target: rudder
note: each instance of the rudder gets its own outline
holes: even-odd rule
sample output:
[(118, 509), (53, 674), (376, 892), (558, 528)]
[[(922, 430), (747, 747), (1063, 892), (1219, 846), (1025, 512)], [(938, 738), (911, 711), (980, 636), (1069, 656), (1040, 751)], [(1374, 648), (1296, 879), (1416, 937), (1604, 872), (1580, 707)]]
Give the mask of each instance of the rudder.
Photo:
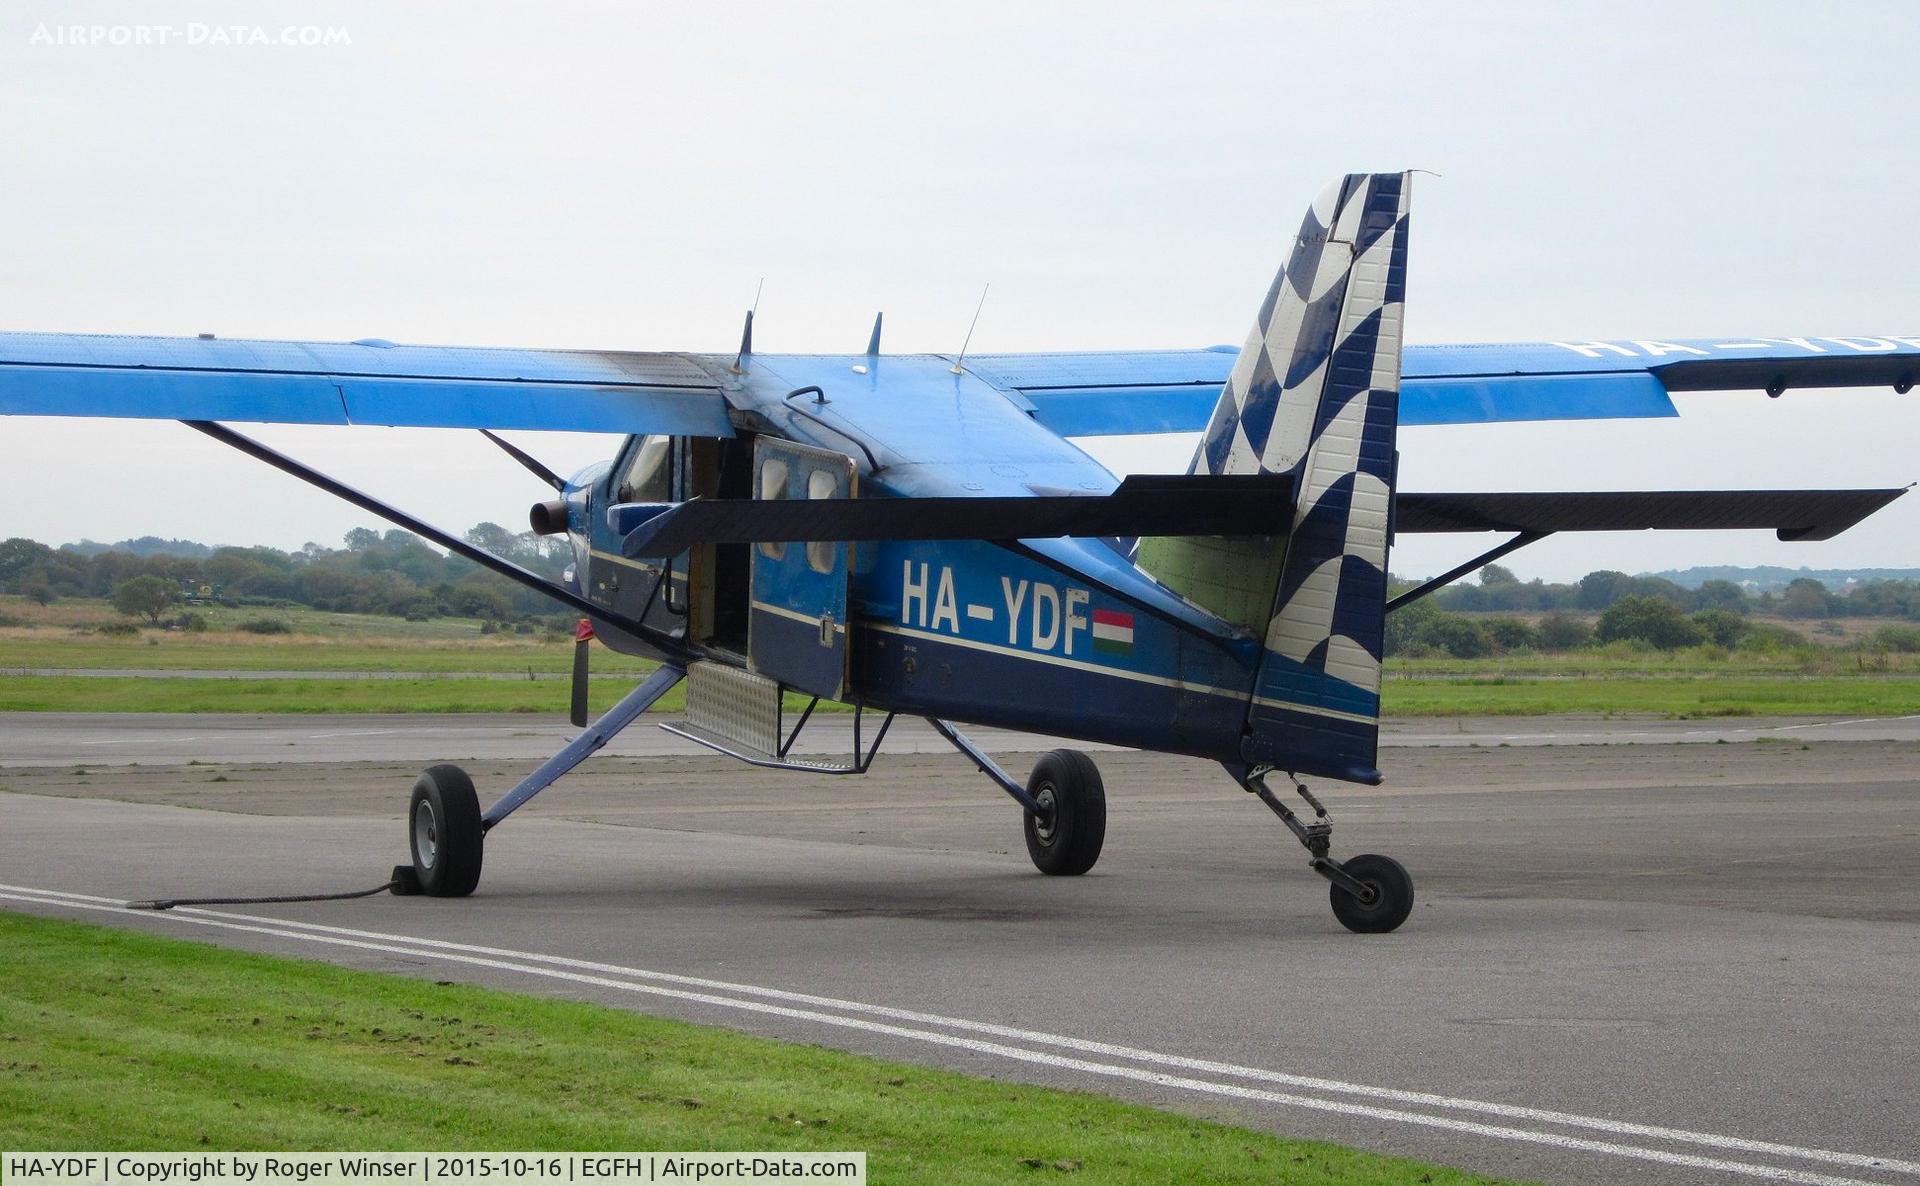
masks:
[(1234, 367), (1189, 470), (1195, 473), (1287, 472), (1295, 476), (1296, 505), (1290, 534), (1280, 539), (1142, 540), (1140, 564), (1182, 595), (1263, 636), (1264, 648), (1249, 702), (1242, 756), (1247, 763), (1360, 782), (1377, 783), (1377, 730), (1400, 373), (1409, 189), (1405, 173), (1344, 176), (1317, 199)]

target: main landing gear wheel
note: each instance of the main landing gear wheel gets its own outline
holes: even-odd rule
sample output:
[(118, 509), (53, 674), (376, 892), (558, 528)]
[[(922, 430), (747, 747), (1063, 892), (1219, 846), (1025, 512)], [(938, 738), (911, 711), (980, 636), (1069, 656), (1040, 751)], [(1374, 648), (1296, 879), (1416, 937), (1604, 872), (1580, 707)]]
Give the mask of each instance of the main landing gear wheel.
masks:
[(1060, 748), (1041, 756), (1027, 782), (1027, 791), (1041, 807), (1039, 813), (1029, 813), (1025, 819), (1026, 844), (1033, 863), (1042, 873), (1058, 876), (1077, 876), (1091, 869), (1099, 857), (1104, 839), (1106, 808), (1103, 783), (1095, 764), (1085, 753)]
[(1397, 929), (1410, 914), (1414, 899), (1412, 879), (1405, 868), (1395, 859), (1376, 854), (1361, 854), (1340, 865), (1340, 869), (1370, 892), (1366, 897), (1358, 896), (1337, 881), (1330, 886), (1331, 907), (1338, 920), (1351, 931), (1358, 933), (1386, 933)]
[(485, 830), (475, 789), (470, 777), (458, 766), (443, 764), (426, 769), (413, 788), (408, 815), (414, 873), (421, 891), (430, 896), (459, 897), (473, 893), (481, 874)]

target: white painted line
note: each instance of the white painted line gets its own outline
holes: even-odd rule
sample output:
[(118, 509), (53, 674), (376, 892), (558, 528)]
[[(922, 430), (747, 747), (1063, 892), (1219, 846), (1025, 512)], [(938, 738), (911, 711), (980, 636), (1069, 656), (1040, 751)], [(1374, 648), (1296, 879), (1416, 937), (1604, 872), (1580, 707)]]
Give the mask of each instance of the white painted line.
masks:
[(1475, 1112), (1716, 1148), (1906, 1174), (1920, 1174), (1920, 1162), (1766, 1142), (1300, 1076), (857, 1002), (519, 951), (196, 908), (180, 908), (162, 913), (128, 910), (116, 899), (0, 884), (0, 899), (160, 919), (332, 945), (424, 957), (826, 1024), (1092, 1074), (1279, 1105), (1431, 1127), (1489, 1137), (1817, 1186), (1879, 1186), (1860, 1180), (1577, 1137), (1359, 1103), (1302, 1096), (1112, 1064), (807, 1009), (634, 981), (652, 980), (880, 1016), (1214, 1074), (1460, 1111)]
[(98, 746), (139, 744), (143, 743), (156, 744), (175, 742), (188, 742), (208, 740), (206, 736), (167, 734), (163, 735), (120, 737), (110, 739), (76, 742), (82, 746)]
[(1886, 723), (1896, 723), (1916, 720), (1920, 720), (1920, 713), (1902, 716), (1879, 718), (1864, 718), (1836, 721), (1808, 722), (1791, 725), (1767, 727), (1763, 730), (1757, 729), (1751, 731), (1785, 731), (1846, 726), (1851, 725)]

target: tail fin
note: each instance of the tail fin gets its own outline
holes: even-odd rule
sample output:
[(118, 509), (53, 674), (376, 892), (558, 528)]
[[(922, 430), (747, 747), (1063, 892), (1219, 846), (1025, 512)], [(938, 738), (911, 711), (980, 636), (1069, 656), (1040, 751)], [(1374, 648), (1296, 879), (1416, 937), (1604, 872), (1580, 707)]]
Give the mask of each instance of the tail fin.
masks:
[(1296, 507), (1292, 531), (1285, 539), (1146, 540), (1141, 543), (1141, 565), (1190, 599), (1264, 636), (1265, 649), (1249, 705), (1243, 756), (1251, 763), (1361, 782), (1377, 782), (1377, 730), (1388, 538), (1396, 441), (1409, 188), (1406, 174), (1347, 175), (1316, 200), (1235, 364), (1189, 470), (1195, 473), (1289, 472), (1295, 476)]

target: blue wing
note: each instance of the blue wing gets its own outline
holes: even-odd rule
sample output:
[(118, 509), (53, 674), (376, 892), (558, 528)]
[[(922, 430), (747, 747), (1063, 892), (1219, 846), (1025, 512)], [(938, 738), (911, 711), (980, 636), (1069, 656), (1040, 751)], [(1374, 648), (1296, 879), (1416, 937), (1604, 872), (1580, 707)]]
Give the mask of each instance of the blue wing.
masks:
[[(1705, 340), (1641, 340), (1406, 346), (1403, 351), (1400, 421), (1404, 426), (1536, 420), (1638, 418), (1676, 416), (1669, 392), (1889, 385), (1903, 391), (1920, 377), (1920, 337), (1833, 337)], [(1203, 430), (1237, 353), (1232, 347), (1180, 351), (995, 355), (972, 357), (966, 365), (981, 377), (1016, 394), (1042, 422), (1067, 437)]]
[[(404, 346), (373, 340), (345, 344), (0, 332), (0, 414), (127, 417), (731, 436), (724, 395), (708, 371), (686, 354)], [(1920, 370), (1920, 337), (1841, 337), (1663, 341), (1659, 340), (1408, 346), (1403, 351), (1401, 424), (1422, 425), (1505, 421), (1673, 416), (1672, 391), (1911, 385)], [(966, 364), (1063, 435), (1105, 435), (1204, 429), (1236, 353), (1224, 347), (1200, 350), (976, 356)]]
[(718, 384), (690, 358), (674, 354), (520, 349), (397, 346), (387, 342), (319, 343), (63, 334), (0, 333), (0, 414), (611, 432), (731, 436), (726, 402)]

